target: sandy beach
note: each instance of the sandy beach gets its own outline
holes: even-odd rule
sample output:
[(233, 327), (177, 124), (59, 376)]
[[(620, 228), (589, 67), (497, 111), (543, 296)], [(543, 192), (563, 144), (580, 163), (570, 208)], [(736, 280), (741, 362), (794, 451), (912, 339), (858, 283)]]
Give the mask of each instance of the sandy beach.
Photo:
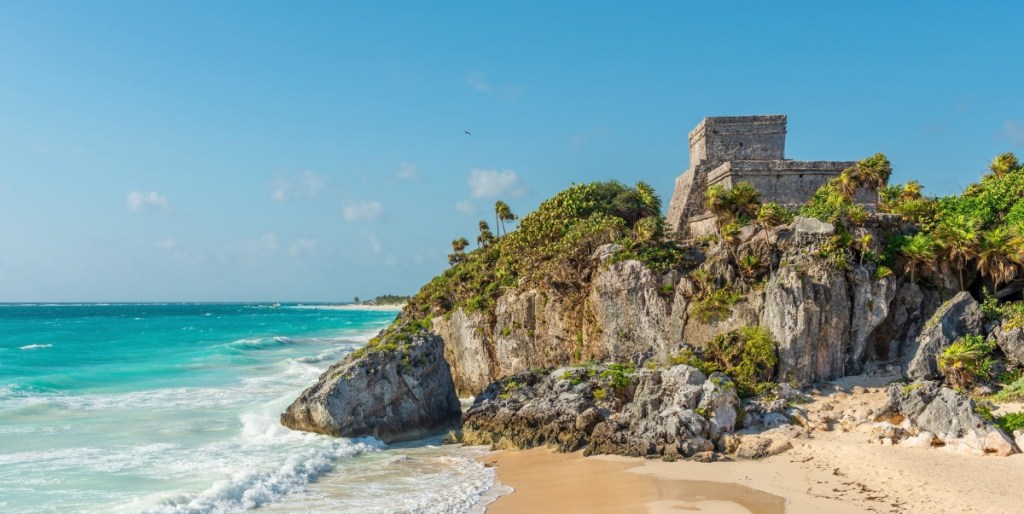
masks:
[[(794, 449), (764, 460), (703, 463), (688, 461), (667, 462), (614, 456), (583, 457), (581, 453), (559, 454), (543, 447), (525, 451), (499, 451), (488, 454), (483, 460), (497, 467), (499, 481), (515, 490), (497, 499), (486, 510), (492, 514), (528, 512), (597, 513), (658, 513), (683, 512), (764, 514), (776, 512), (797, 513), (1002, 513), (1021, 512), (1021, 479), (1024, 475), (1024, 453), (1005, 457), (966, 455), (953, 448), (926, 448), (883, 445), (869, 442), (870, 423), (849, 430), (813, 431), (808, 439), (793, 439)], [(854, 396), (843, 393), (815, 397), (815, 404), (827, 400), (849, 409), (875, 405), (885, 399), (880, 389), (870, 389)], [(881, 377), (871, 384), (855, 377), (841, 381), (846, 390), (855, 385), (877, 386), (887, 377)]]

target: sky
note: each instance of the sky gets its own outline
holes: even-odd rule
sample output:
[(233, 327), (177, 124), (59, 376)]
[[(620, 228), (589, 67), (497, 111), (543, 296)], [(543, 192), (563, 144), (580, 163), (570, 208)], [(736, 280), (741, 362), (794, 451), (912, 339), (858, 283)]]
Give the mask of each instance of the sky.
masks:
[(1024, 155), (1024, 6), (1023, 2), (550, 2), (18, 1), (0, 0), (0, 302), (233, 301), (346, 301), (388, 293), (411, 294), (446, 267), (452, 238), (475, 239), (478, 219), (493, 220), (493, 202), (502, 198), (521, 216), (572, 183), (614, 179), (652, 183), (668, 206), (674, 179), (689, 166), (687, 133), (706, 115), (788, 114), (787, 159), (852, 161), (882, 151), (893, 161), (895, 182), (918, 178), (933, 195), (953, 194), (980, 177), (992, 156), (1010, 150)]

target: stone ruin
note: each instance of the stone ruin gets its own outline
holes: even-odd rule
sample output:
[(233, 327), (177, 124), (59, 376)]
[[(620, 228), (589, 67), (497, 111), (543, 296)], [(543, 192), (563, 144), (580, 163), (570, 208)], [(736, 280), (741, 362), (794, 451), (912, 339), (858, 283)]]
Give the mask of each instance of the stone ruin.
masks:
[[(855, 165), (855, 161), (796, 161), (786, 159), (784, 155), (787, 115), (759, 115), (761, 116), (705, 117), (689, 134), (690, 156), (690, 168), (677, 178), (667, 217), (669, 225), (680, 237), (695, 237), (715, 232), (715, 218), (705, 207), (705, 192), (712, 185), (720, 185), (728, 189), (740, 182), (749, 182), (761, 193), (763, 202), (773, 201), (785, 206), (794, 207), (805, 204), (818, 189), (845, 169)], [(873, 210), (876, 197), (875, 192), (863, 188), (855, 195), (855, 201)]]

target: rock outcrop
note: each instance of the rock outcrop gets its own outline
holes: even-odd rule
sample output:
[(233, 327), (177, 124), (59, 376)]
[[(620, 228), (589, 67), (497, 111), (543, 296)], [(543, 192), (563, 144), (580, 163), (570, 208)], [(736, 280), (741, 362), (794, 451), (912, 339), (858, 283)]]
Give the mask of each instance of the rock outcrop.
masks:
[[(344, 437), (372, 436), (386, 442), (416, 439), (457, 427), (460, 421), (461, 411), (448, 365), (443, 356), (443, 342), (440, 337), (425, 332), (392, 334), (382, 347), (350, 355), (326, 370), (315, 384), (303, 392), (281, 416), (281, 424), (293, 429)], [(391, 348), (384, 347), (390, 342)]]
[[(744, 411), (732, 380), (718, 372), (708, 377), (692, 366), (676, 365), (665, 369), (630, 369), (612, 366), (594, 366), (559, 369), (550, 373), (523, 372), (490, 385), (466, 412), (461, 433), (456, 439), (467, 444), (485, 445), (503, 449), (523, 449), (545, 445), (566, 452), (585, 448), (584, 454), (614, 454), (639, 457), (688, 458), (711, 461), (723, 458), (717, 452), (734, 453), (748, 437), (735, 434), (739, 424), (738, 412)], [(768, 444), (744, 457), (760, 458), (789, 449), (788, 436), (770, 431), (761, 435)], [(780, 424), (791, 426), (789, 419), (783, 416)], [(761, 446), (761, 442), (751, 441), (747, 446)], [(764, 429), (759, 419), (756, 426)]]
[(970, 334), (976, 335), (982, 333), (984, 320), (979, 304), (966, 292), (960, 292), (940, 307), (924, 326), (919, 336), (909, 346), (902, 364), (903, 375), (911, 381), (924, 380), (932, 380), (941, 378), (937, 362), (937, 356), (958, 338)]
[(773, 275), (765, 289), (765, 305), (760, 324), (767, 328), (779, 345), (779, 358), (778, 375), (781, 381), (791, 381), (802, 386), (819, 381), (843, 376), (848, 357), (845, 351), (850, 345), (850, 316), (851, 302), (848, 294), (845, 273), (822, 262), (805, 262), (784, 266)]
[(939, 382), (924, 381), (907, 384), (893, 384), (888, 387), (889, 400), (876, 419), (898, 425), (907, 420), (916, 428), (928, 432), (946, 444), (962, 444), (972, 449), (999, 455), (1008, 455), (1017, 451), (1012, 440), (998, 428), (978, 414), (974, 401), (969, 397), (950, 388), (942, 386)]
[(989, 337), (993, 339), (1006, 356), (1009, 361), (1019, 366), (1024, 366), (1024, 327), (1015, 327), (1008, 329), (1001, 323), (999, 326), (995, 327)]

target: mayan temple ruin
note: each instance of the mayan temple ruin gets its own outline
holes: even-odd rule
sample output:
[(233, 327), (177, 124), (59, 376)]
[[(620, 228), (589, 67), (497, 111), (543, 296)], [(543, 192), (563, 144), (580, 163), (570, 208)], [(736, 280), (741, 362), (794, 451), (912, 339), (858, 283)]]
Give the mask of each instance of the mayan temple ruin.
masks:
[[(714, 232), (714, 217), (705, 208), (705, 191), (715, 184), (728, 188), (739, 182), (749, 182), (760, 191), (764, 202), (772, 201), (791, 207), (805, 204), (817, 189), (847, 168), (856, 165), (851, 161), (798, 161), (786, 159), (784, 155), (787, 115), (763, 115), (731, 117), (706, 117), (689, 134), (690, 168), (677, 178), (668, 213), (669, 226), (681, 236), (698, 236)], [(856, 195), (856, 202), (873, 207), (875, 195), (871, 191), (863, 190)]]

